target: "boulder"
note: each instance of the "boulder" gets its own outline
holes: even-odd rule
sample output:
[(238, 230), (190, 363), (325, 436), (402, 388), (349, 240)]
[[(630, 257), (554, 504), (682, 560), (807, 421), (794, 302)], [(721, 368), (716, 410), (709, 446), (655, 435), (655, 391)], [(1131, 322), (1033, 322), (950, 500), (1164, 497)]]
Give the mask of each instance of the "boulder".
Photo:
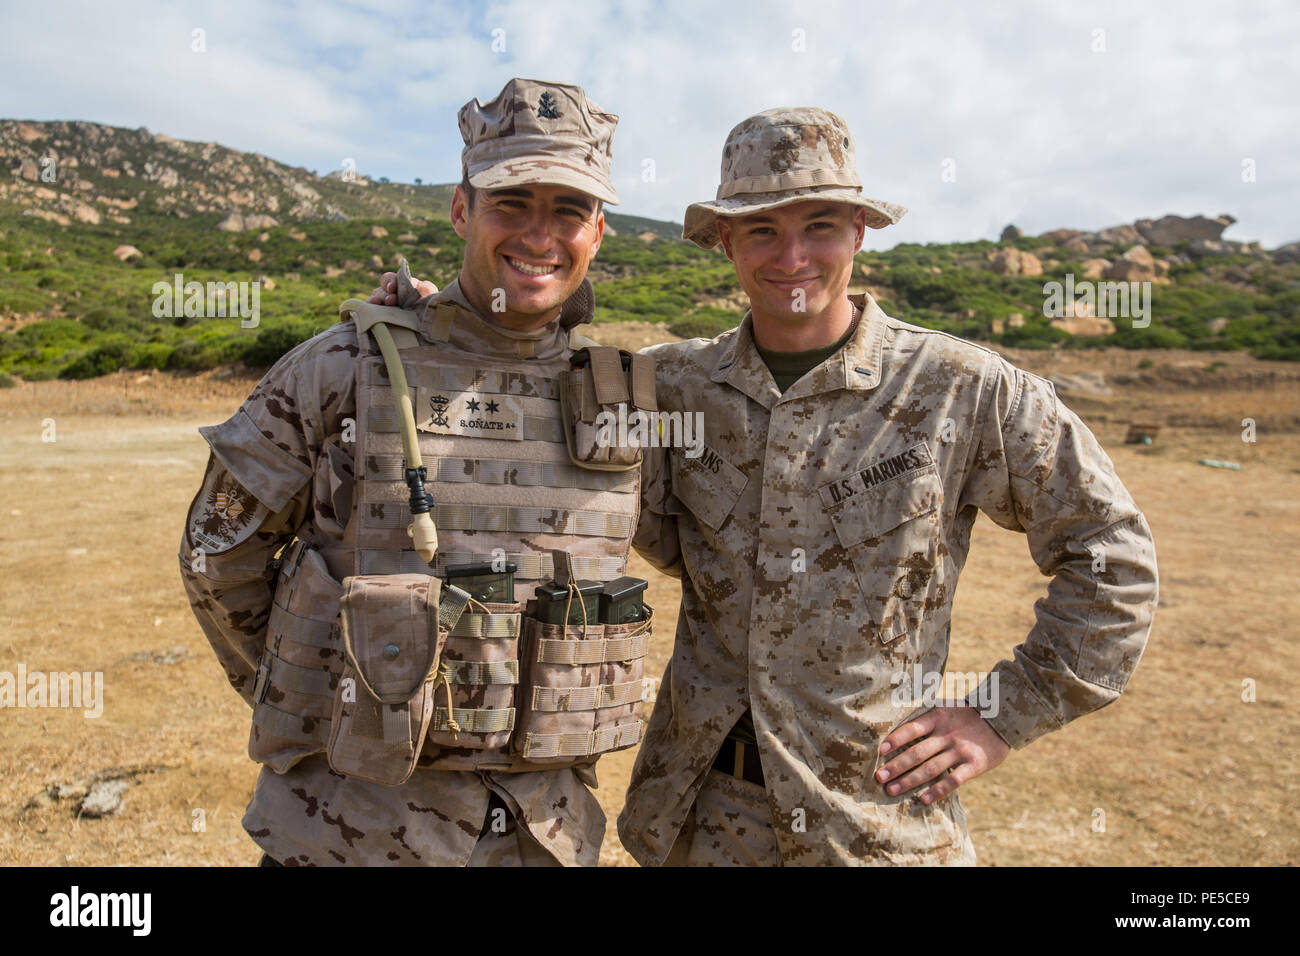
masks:
[(1141, 242), (1142, 237), (1137, 229), (1131, 225), (1117, 225), (1100, 230), (1096, 235), (1100, 239), (1112, 245), (1123, 245)]
[(279, 222), (271, 216), (263, 214), (249, 214), (244, 216), (244, 228), (247, 230), (272, 228), (279, 226)]
[(215, 227), (220, 231), (226, 231), (235, 232), (242, 231), (245, 229), (243, 216), (237, 212), (232, 212)]
[(1071, 239), (1082, 235), (1082, 231), (1075, 229), (1059, 229), (1039, 235), (1040, 237), (1057, 245), (1061, 245)]
[(1103, 274), (1106, 279), (1125, 281), (1152, 281), (1157, 277), (1153, 258), (1144, 245), (1136, 245), (1109, 266)]
[(388, 230), (381, 226), (376, 225), (371, 227), (368, 234), (370, 238), (375, 239), (383, 238), (388, 236)]
[(288, 233), (288, 237), (296, 241), (304, 241), (307, 237), (305, 233), (297, 229), (290, 229)]
[(1296, 241), (1282, 246), (1276, 249), (1272, 253), (1272, 258), (1275, 263), (1283, 264), (1300, 260), (1300, 241)]
[(121, 261), (125, 261), (130, 258), (135, 257), (142, 257), (142, 253), (135, 246), (123, 244), (114, 249), (113, 255)]
[(1077, 255), (1089, 255), (1091, 251), (1089, 243), (1079, 236), (1075, 236), (1066, 240), (1061, 247), (1066, 252)]
[(1084, 279), (1094, 280), (1102, 278), (1106, 270), (1112, 264), (1104, 258), (1090, 258), (1082, 261), (1083, 273)]
[(1215, 255), (1227, 255), (1234, 251), (1228, 243), (1222, 240), (1205, 238), (1193, 238), (1188, 243), (1188, 253), (1195, 259)]
[(1012, 248), (1002, 248), (995, 253), (989, 263), (989, 268), (997, 274), (1014, 277), (1019, 276), (1034, 276), (1041, 275), (1043, 271), (1041, 263), (1033, 254)]
[(1013, 224), (1008, 224), (1003, 230), (998, 241), (1003, 243), (1013, 241), (1022, 237), (1022, 232)]
[(404, 232), (396, 238), (401, 242), (412, 243), (418, 240), (418, 238), (415, 234), (408, 232)]
[(1200, 239), (1207, 240), (1218, 240), (1226, 228), (1237, 221), (1230, 215), (1224, 214), (1211, 219), (1203, 216), (1185, 217), (1174, 215), (1167, 215), (1158, 220), (1140, 219), (1135, 224), (1136, 229), (1149, 244), (1170, 246), (1178, 242)]
[(1115, 330), (1115, 326), (1109, 319), (1095, 316), (1073, 316), (1066, 318), (1058, 318), (1051, 321), (1051, 326), (1062, 330), (1072, 335), (1087, 337), (1096, 337), (1112, 334)]
[(261, 249), (258, 248), (254, 248), (247, 253), (247, 257), (249, 261), (256, 263), (261, 261), (263, 257), (263, 253)]

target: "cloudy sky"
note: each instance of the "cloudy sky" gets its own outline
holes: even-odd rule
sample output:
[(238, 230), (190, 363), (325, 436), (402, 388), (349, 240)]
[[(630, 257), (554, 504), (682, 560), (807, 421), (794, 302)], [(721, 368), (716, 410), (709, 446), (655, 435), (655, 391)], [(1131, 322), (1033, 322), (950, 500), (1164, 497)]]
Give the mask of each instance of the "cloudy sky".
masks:
[[(679, 221), (688, 202), (714, 196), (725, 133), (748, 114), (780, 105), (820, 105), (844, 115), (857, 140), (866, 195), (904, 204), (911, 210), (899, 225), (869, 235), (867, 246), (993, 238), (1010, 221), (1031, 234), (1058, 227), (1094, 228), (1168, 213), (1236, 216), (1225, 237), (1277, 245), (1300, 238), (1300, 68), (1300, 5), (1286, 2), (1123, 2), (1108, 3), (874, 2), (782, 3), (775, 0), (597, 3), (521, 0), (476, 4), (385, 0), (364, 5), (337, 0), (110, 3), (44, 1), (0, 5), (0, 118), (77, 119), (150, 130), (256, 152), (324, 173), (353, 157), (360, 173), (403, 181), (448, 182), (460, 179), (456, 109), (475, 96), (487, 102), (512, 75), (579, 83), (603, 109), (619, 114), (614, 170), (623, 212)], [(653, 160), (654, 181), (643, 181), (646, 160)]]

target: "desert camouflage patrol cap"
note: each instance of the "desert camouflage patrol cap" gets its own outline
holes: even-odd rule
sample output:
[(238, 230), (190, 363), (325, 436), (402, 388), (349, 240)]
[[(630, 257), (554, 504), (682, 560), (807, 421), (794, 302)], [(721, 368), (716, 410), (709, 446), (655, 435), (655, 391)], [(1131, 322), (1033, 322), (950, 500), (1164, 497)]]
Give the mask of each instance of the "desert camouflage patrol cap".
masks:
[(612, 138), (619, 117), (602, 111), (577, 85), (517, 78), (511, 79), (496, 98), (484, 105), (477, 98), (461, 108), (458, 121), (465, 145), (461, 164), (473, 188), (493, 189), (533, 184), (553, 184), (573, 187), (605, 202), (617, 204), (619, 200), (610, 177)]
[(694, 203), (687, 208), (682, 236), (709, 250), (720, 242), (716, 224), (718, 215), (739, 216), (812, 199), (853, 204), (867, 208), (867, 226), (878, 229), (897, 222), (908, 210), (903, 206), (864, 197), (857, 172), (853, 139), (842, 117), (817, 107), (775, 108), (749, 117), (730, 131), (724, 147), (721, 168), (721, 181), (715, 201)]

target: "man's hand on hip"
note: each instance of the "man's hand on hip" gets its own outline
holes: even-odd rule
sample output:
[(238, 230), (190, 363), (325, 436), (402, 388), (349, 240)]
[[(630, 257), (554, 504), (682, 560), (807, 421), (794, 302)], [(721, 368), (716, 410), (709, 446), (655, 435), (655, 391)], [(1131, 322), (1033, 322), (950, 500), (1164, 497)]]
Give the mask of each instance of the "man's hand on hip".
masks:
[(896, 728), (880, 744), (881, 755), (895, 752), (909, 744), (913, 745), (876, 771), (876, 780), (884, 784), (887, 794), (896, 795), (935, 781), (921, 796), (922, 804), (930, 804), (949, 795), (961, 785), (1001, 763), (1011, 749), (973, 707), (953, 702), (943, 702), (928, 712)]

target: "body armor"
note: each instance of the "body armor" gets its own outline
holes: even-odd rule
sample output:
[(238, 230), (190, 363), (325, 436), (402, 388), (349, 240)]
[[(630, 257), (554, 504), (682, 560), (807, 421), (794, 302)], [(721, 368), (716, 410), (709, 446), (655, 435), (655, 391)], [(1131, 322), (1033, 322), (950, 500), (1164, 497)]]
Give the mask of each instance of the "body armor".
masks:
[[(594, 349), (589, 371), (571, 371), (572, 345), (535, 357), (535, 340), (520, 338), (515, 358), (472, 352), (474, 335), (495, 329), (445, 292), (414, 312), (350, 301), (343, 306), (357, 324), (355, 453), (351, 475), (343, 445), (328, 445), (317, 471), (315, 494), (331, 496), (338, 515), (351, 514), (341, 539), (293, 542), (284, 553), (255, 690), (250, 756), (282, 772), (309, 754), (327, 751), (336, 770), (396, 786), (415, 769), (523, 771), (593, 763), (600, 753), (634, 746), (642, 738), (643, 662), (649, 643), (649, 622), (560, 626), (531, 620), (526, 608), (537, 587), (553, 577), (552, 550), (567, 551), (576, 578), (609, 582), (623, 574), (639, 508), (639, 455), (611, 466), (608, 448), (590, 451), (606, 459), (587, 468), (575, 460), (573, 426), (564, 420), (569, 405), (590, 421), (593, 408), (653, 408), (653, 368), (636, 356), (623, 379), (617, 351)], [(438, 547), (431, 566), (415, 549), (401, 407), (373, 327), (381, 323), (390, 330), (405, 377)], [(438, 614), (439, 580), (448, 565), (507, 561), (515, 564), (515, 603), (456, 605), (457, 615)], [(388, 694), (374, 692), (376, 674), (387, 679)], [(433, 343), (415, 335), (432, 327)]]

